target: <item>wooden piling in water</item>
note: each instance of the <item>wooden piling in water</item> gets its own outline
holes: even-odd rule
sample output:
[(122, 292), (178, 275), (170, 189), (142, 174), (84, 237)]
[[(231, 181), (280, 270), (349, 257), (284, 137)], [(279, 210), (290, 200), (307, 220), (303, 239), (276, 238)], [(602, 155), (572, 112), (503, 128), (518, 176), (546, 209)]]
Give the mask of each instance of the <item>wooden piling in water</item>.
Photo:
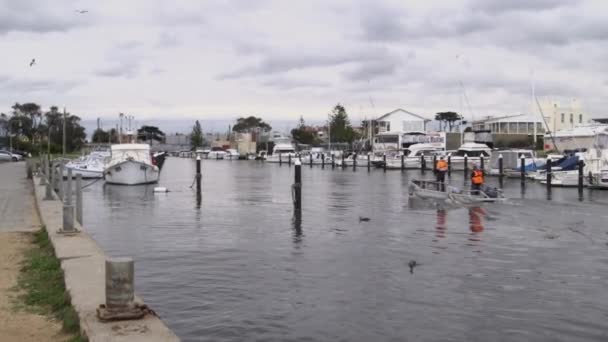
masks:
[(301, 163), (299, 160), (295, 160), (295, 169), (293, 189), (293, 193), (294, 209), (297, 210), (301, 210), (301, 192), (302, 188), (301, 173)]
[(371, 169), (371, 156), (369, 152), (368, 151), (367, 158), (367, 167), (368, 173)]
[(546, 169), (546, 180), (547, 192), (551, 192), (552, 174), (552, 160), (549, 158), (547, 158)]
[(451, 176), (452, 165), (451, 164), (451, 154), (449, 154), (447, 159), (448, 167), (448, 176)]
[(583, 197), (582, 196), (583, 192), (584, 180), (584, 171), (583, 173), (584, 167), (584, 161), (579, 159), (578, 164), (578, 188), (579, 196)]
[(403, 154), (401, 154), (401, 171), (403, 172), (405, 169), (405, 155)]
[(520, 172), (521, 186), (524, 187), (525, 187), (525, 156), (522, 154), (520, 157)]
[(383, 171), (386, 172), (387, 168), (386, 157), (386, 153), (384, 153), (383, 156)]

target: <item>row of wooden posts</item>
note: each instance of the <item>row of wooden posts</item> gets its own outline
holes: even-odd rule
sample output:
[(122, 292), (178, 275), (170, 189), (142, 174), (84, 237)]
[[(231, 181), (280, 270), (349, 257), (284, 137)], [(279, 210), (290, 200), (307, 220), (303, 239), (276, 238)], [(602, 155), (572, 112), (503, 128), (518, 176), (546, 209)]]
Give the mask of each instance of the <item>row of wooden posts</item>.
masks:
[[(300, 157), (295, 162), (294, 184), (292, 186), (293, 201), (295, 210), (300, 211), (302, 207), (301, 196), (302, 192), (301, 169), (302, 165)], [(552, 160), (547, 157), (546, 166), (546, 182), (547, 192), (551, 194), (552, 180), (553, 176), (552, 169)], [(584, 185), (584, 162), (579, 159), (578, 166), (578, 188), (579, 194), (581, 197)], [(499, 154), (498, 161), (498, 170), (499, 184), (502, 189), (503, 181), (505, 175), (504, 170), (503, 156)], [(522, 154), (520, 161), (520, 176), (522, 189), (526, 187), (525, 157)], [(465, 154), (464, 161), (464, 177), (465, 183), (468, 179), (468, 158)], [(485, 161), (483, 155), (480, 158), (480, 170), (485, 173)], [(426, 168), (426, 159), (421, 155), (421, 169), (423, 173)], [(451, 155), (447, 157), (448, 168), (448, 174), (451, 174)], [(433, 156), (433, 171), (436, 171), (437, 156)], [(405, 170), (404, 163), (404, 156), (401, 156), (401, 170)], [(367, 158), (367, 163), (368, 171), (370, 168), (370, 156), (368, 153)], [(353, 161), (353, 172), (356, 167), (356, 155)], [(335, 166), (334, 156), (332, 153), (332, 170)], [(386, 155), (384, 155), (384, 171), (386, 171)], [(342, 155), (342, 168), (345, 168), (344, 159), (344, 155)], [(324, 156), (322, 156), (322, 167), (324, 167)], [(291, 154), (289, 157), (289, 164), (291, 167)], [(311, 157), (310, 162), (310, 167), (313, 166)], [(278, 163), (281, 164), (281, 156)]]
[[(54, 200), (54, 191), (63, 204), (63, 221), (62, 232), (69, 233), (73, 233), (77, 232), (74, 226), (74, 217), (81, 226), (83, 223), (83, 211), (82, 188), (82, 178), (81, 174), (76, 174), (75, 189), (73, 193), (73, 177), (71, 168), (67, 168), (67, 182), (63, 183), (64, 165), (62, 161), (57, 165), (51, 162), (47, 155), (42, 155), (40, 161), (40, 185), (46, 185), (44, 200)], [(74, 192), (75, 194), (75, 206), (73, 202)]]

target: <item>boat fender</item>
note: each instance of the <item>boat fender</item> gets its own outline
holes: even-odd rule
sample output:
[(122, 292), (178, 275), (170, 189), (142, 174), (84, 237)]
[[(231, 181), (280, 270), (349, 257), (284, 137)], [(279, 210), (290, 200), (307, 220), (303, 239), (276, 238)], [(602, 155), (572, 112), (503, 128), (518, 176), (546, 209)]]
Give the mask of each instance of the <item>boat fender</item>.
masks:
[(154, 190), (155, 193), (165, 193), (170, 192), (168, 191), (170, 190), (165, 187), (155, 187)]

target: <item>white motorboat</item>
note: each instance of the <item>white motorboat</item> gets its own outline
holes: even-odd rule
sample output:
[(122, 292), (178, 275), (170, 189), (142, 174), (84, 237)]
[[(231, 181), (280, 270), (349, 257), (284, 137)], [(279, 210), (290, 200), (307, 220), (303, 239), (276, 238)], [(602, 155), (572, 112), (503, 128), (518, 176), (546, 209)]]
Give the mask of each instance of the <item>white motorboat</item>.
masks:
[(597, 133), (592, 144), (583, 155), (582, 158), (584, 159), (585, 165), (584, 171), (590, 187), (600, 189), (608, 189), (608, 128), (605, 130)]
[(227, 149), (225, 154), (224, 159), (237, 160), (238, 160), (240, 155), (236, 149)]
[(266, 162), (275, 163), (280, 163), (278, 162), (286, 163), (290, 160), (294, 163), (296, 156), (295, 149), (291, 143), (286, 141), (284, 142), (279, 142), (275, 143), (272, 154), (266, 156)]
[(106, 165), (109, 161), (111, 155), (109, 151), (93, 151), (88, 155), (79, 159), (68, 162), (65, 166), (63, 176), (67, 179), (69, 170), (72, 169), (72, 177), (76, 178), (79, 173), (83, 179), (92, 179), (103, 178)]
[[(568, 171), (552, 171), (551, 176), (551, 186), (560, 187), (577, 187), (579, 180), (579, 175), (578, 170), (570, 170)], [(540, 181), (541, 184), (547, 184), (546, 175), (545, 173), (545, 179)], [(583, 186), (587, 186), (587, 180), (584, 176), (583, 181)]]
[[(427, 168), (433, 168), (433, 160), (445, 155), (443, 149), (433, 144), (420, 143), (411, 145), (403, 151), (403, 166), (407, 169), (417, 169), (421, 168), (421, 163), (423, 157)], [(401, 154), (393, 155), (393, 158), (387, 158), (386, 164), (386, 169), (401, 169)]]
[(456, 151), (450, 154), (450, 161), (452, 170), (463, 170), (465, 167), (464, 163), (465, 155), (467, 158), (467, 168), (471, 168), (475, 165), (480, 165), (482, 155), (484, 159), (484, 168), (487, 168), (489, 164), (490, 158), (492, 152), (490, 148), (485, 144), (476, 143), (472, 142), (466, 142)]
[(150, 146), (147, 144), (118, 144), (111, 146), (111, 158), (104, 170), (104, 174), (106, 182), (111, 184), (132, 185), (155, 183), (159, 180), (160, 170), (154, 163), (150, 153)]
[(227, 152), (221, 148), (219, 147), (213, 147), (209, 153), (207, 155), (207, 159), (212, 159), (221, 160), (226, 158)]

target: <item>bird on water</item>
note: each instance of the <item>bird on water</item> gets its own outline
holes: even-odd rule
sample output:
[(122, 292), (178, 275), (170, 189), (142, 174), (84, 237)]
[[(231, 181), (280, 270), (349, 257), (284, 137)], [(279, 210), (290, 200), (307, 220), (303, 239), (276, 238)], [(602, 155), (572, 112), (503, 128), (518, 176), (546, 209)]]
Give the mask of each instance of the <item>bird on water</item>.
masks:
[(359, 216), (359, 222), (369, 222), (370, 220), (371, 219), (367, 217), (363, 217)]
[(31, 67), (35, 64), (36, 64), (35, 58), (33, 59), (32, 59), (29, 65)]

